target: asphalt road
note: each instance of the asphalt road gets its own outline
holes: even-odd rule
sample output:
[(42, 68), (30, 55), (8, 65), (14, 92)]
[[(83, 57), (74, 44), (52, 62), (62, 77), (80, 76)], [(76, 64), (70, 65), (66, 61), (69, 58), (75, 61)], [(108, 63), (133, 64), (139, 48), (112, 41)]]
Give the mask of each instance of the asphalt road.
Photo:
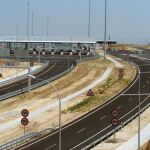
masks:
[[(51, 78), (65, 71), (70, 67), (73, 65), (71, 64), (75, 64), (74, 61), (75, 63), (74, 59), (73, 62), (70, 57), (70, 62), (67, 61), (69, 60), (63, 59), (64, 60), (59, 60), (51, 59), (50, 64), (44, 69), (40, 72), (34, 75), (36, 76), (36, 77), (41, 79), (44, 80)], [(17, 90), (24, 88), (28, 86), (28, 79), (26, 79), (19, 81), (2, 87), (0, 87), (0, 96), (4, 95), (5, 94), (10, 93)], [(37, 83), (40, 81), (32, 79), (31, 83), (32, 85)]]
[[(117, 108), (119, 111), (120, 123), (125, 121), (139, 111), (137, 105), (138, 107), (139, 96), (137, 95), (129, 95), (132, 94), (137, 94), (139, 90), (139, 76), (136, 76), (136, 77), (133, 83), (126, 89), (121, 93), (102, 106), (98, 107), (92, 111), (88, 113), (76, 120), (62, 127), (62, 150), (67, 150), (71, 149), (75, 150), (79, 150), (83, 148), (91, 143), (114, 129), (115, 127), (111, 125), (111, 122), (112, 118), (111, 113), (112, 109)], [(141, 96), (141, 108), (145, 106), (150, 103), (150, 96), (145, 93), (150, 93), (150, 74), (143, 72), (150, 72), (150, 61), (146, 61), (133, 58), (132, 57), (132, 61), (138, 66), (139, 66), (140, 71), (142, 72), (140, 77), (141, 83), (141, 93), (145, 94)], [(58, 132), (57, 130), (52, 133), (45, 136), (31, 143), (29, 143), (23, 146), (16, 149), (17, 150), (58, 150), (59, 141), (58, 140)]]

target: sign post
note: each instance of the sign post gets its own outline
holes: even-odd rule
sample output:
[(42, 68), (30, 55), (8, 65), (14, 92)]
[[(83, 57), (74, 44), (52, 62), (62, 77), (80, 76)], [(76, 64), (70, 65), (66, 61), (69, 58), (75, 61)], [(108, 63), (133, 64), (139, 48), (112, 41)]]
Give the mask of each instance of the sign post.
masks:
[(26, 109), (24, 109), (21, 111), (21, 115), (24, 117), (21, 119), (21, 123), (24, 127), (24, 136), (25, 134), (25, 126), (28, 125), (29, 121), (26, 117), (28, 117), (29, 113), (30, 112)]
[(121, 79), (122, 79), (124, 75), (124, 71), (123, 68), (119, 68), (118, 73), (118, 78)]
[[(113, 116), (111, 123), (114, 127), (118, 126), (119, 124), (119, 111), (117, 109), (113, 109), (111, 112), (112, 118)], [(116, 138), (115, 133), (115, 129), (114, 132), (114, 141)]]

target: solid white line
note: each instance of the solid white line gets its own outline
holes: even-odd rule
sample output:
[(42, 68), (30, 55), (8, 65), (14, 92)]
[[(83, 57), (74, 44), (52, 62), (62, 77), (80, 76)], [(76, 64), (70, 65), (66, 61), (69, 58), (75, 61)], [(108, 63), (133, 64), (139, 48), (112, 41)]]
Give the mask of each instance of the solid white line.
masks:
[(51, 146), (46, 148), (45, 150), (49, 150), (53, 147), (57, 145), (55, 144), (54, 144)]
[(84, 128), (76, 132), (79, 133), (80, 133), (84, 131), (86, 129)]
[(150, 93), (145, 93), (137, 94), (139, 93), (135, 94), (120, 94), (123, 96), (137, 96), (141, 95), (142, 96), (146, 96), (150, 95)]
[(35, 77), (38, 77), (46, 73), (52, 69), (54, 66), (55, 68), (56, 62), (53, 66), (44, 72), (43, 72), (40, 74)]

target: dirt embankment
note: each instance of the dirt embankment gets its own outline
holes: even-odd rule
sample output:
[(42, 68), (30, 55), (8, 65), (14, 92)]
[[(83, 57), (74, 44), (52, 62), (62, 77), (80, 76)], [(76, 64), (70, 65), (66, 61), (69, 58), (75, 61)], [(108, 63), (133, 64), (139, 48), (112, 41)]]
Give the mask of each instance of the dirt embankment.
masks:
[(142, 146), (141, 150), (150, 150), (150, 141), (149, 139), (148, 143), (147, 143), (143, 146)]

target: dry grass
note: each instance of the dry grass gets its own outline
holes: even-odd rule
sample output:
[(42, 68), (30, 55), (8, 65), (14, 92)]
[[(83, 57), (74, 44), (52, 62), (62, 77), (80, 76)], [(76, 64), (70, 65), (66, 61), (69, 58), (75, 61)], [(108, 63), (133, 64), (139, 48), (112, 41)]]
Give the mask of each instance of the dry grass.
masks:
[(141, 150), (150, 150), (150, 139), (148, 142), (141, 147)]
[(106, 82), (101, 85), (98, 86), (93, 89), (93, 91), (95, 95), (92, 97), (84, 98), (84, 100), (80, 102), (75, 105), (70, 107), (63, 111), (63, 113), (72, 112), (86, 112), (100, 105), (101, 105), (110, 99), (118, 93), (128, 85), (133, 79), (136, 73), (136, 72), (133, 68), (133, 66), (129, 66), (123, 69), (125, 73), (123, 79), (118, 79), (118, 69), (114, 69), (113, 72)]

